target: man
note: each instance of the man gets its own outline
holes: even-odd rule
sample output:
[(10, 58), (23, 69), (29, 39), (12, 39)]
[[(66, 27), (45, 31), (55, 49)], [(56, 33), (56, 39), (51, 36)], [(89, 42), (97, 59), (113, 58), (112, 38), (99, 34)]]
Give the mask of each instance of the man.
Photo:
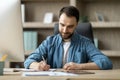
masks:
[[(75, 7), (71, 6), (66, 6), (68, 7), (64, 7), (60, 10), (59, 17), (59, 34), (51, 36), (50, 36), (45, 40), (44, 40), (38, 48), (28, 57), (24, 63), (25, 68), (31, 68), (37, 70), (49, 70), (49, 68), (62, 68), (66, 70), (75, 69), (108, 69), (112, 69), (112, 65), (111, 61), (96, 48), (92, 42), (92, 41), (87, 38), (82, 36), (78, 34), (74, 31), (78, 23), (79, 19), (79, 12)], [(45, 57), (45, 61), (44, 59)]]

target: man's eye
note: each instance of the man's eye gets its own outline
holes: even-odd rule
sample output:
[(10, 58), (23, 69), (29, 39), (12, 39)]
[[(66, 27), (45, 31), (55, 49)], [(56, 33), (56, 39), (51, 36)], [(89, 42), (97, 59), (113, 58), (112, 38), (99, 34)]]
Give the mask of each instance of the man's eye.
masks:
[(73, 26), (69, 26), (69, 28), (73, 28)]
[(62, 27), (64, 27), (64, 24), (61, 24)]

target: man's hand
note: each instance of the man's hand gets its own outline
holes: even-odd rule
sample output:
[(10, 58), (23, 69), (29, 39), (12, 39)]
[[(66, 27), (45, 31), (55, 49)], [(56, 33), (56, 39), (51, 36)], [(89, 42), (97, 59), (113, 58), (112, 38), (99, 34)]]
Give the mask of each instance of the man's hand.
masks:
[(78, 69), (78, 64), (73, 62), (68, 62), (70, 63), (66, 63), (63, 67), (63, 69), (67, 70)]
[(46, 64), (46, 62), (42, 61), (40, 62), (35, 62), (31, 63), (30, 68), (37, 70), (39, 70), (46, 71), (50, 69), (50, 65)]

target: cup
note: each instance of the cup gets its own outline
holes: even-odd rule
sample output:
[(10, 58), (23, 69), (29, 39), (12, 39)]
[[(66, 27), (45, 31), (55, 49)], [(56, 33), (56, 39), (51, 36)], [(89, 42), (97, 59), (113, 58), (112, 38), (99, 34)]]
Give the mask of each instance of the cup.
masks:
[(0, 61), (0, 75), (3, 75), (4, 70), (3, 72), (4, 68), (4, 62), (2, 61)]

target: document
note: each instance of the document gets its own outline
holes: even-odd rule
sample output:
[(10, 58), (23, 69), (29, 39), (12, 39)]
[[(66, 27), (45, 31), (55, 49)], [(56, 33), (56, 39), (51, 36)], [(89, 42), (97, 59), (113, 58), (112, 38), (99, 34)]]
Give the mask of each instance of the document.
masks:
[(37, 72), (24, 72), (23, 71), (22, 76), (78, 76), (78, 74), (69, 73), (65, 72), (57, 72), (45, 71), (41, 71)]

